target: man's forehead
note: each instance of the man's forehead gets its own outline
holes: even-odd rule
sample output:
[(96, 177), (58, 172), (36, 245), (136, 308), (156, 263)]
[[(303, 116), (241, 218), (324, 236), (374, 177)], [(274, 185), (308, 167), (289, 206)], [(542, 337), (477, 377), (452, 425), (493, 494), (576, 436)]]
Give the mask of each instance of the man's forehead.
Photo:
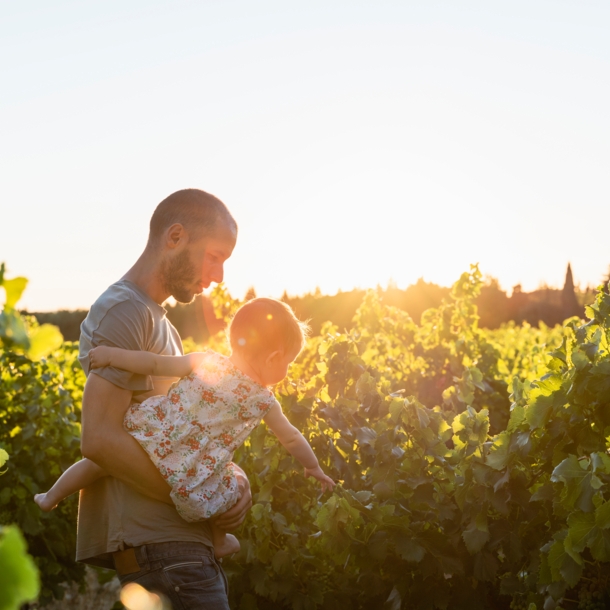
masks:
[(219, 235), (208, 236), (200, 240), (196, 243), (192, 247), (202, 254), (207, 253), (221, 254), (226, 257), (230, 256), (235, 246), (236, 240), (232, 235), (229, 234)]

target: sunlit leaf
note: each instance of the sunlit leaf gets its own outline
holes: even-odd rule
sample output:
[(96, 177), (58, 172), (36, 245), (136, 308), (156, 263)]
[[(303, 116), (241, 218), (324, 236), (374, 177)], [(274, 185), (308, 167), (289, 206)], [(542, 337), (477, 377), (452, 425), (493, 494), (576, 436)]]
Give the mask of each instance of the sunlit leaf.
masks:
[(0, 610), (18, 610), (23, 603), (34, 600), (37, 596), (40, 588), (38, 571), (32, 559), (27, 553), (25, 542), (17, 527), (13, 526), (0, 527)]
[(58, 327), (50, 324), (44, 324), (33, 329), (30, 335), (30, 346), (28, 350), (28, 356), (33, 360), (38, 360), (43, 357), (58, 349), (63, 342), (63, 337)]
[(1, 285), (4, 289), (6, 293), (6, 298), (4, 306), (7, 309), (13, 309), (21, 297), (27, 285), (28, 281), (25, 277), (18, 277), (8, 280), (4, 279)]

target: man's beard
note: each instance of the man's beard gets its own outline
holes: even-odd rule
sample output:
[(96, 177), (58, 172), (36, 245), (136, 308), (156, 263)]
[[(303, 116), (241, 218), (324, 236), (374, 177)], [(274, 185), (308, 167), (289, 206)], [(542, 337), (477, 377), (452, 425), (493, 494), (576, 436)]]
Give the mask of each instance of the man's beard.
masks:
[(191, 260), (188, 249), (183, 251), (175, 257), (165, 261), (161, 268), (161, 277), (164, 289), (180, 303), (188, 303), (192, 302), (195, 296), (194, 286), (196, 281), (196, 269)]

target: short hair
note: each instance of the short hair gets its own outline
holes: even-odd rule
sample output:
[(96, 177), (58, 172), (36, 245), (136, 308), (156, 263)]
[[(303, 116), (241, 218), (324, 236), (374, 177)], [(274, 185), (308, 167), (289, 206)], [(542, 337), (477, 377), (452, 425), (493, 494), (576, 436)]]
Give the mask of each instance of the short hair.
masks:
[(170, 195), (158, 204), (151, 218), (148, 243), (152, 245), (160, 239), (164, 231), (174, 224), (178, 223), (182, 225), (191, 239), (195, 241), (207, 236), (217, 227), (219, 223), (223, 223), (232, 230), (237, 231), (237, 223), (224, 203), (214, 196), (204, 191), (197, 189), (182, 189)]
[(309, 334), (309, 324), (298, 319), (289, 305), (278, 300), (267, 298), (254, 298), (238, 309), (230, 323), (229, 330), (229, 339), (232, 350), (252, 356), (258, 356), (279, 349), (287, 351), (296, 350), (297, 354), (301, 351)]

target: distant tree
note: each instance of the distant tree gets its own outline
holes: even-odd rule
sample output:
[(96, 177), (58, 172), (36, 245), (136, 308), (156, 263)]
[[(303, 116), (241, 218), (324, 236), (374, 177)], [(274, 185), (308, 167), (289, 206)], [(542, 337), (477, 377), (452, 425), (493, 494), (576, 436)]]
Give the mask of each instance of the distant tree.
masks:
[(561, 297), (563, 311), (562, 312), (564, 319), (577, 315), (581, 316), (584, 314), (576, 296), (571, 265), (568, 263), (564, 285)]
[(48, 323), (59, 327), (61, 333), (66, 341), (78, 341), (80, 337), (80, 325), (88, 314), (88, 310), (60, 310), (55, 312), (23, 312), (34, 316), (40, 324)]
[(608, 270), (602, 282), (605, 287), (605, 291), (608, 292), (610, 288), (610, 266), (609, 264)]

